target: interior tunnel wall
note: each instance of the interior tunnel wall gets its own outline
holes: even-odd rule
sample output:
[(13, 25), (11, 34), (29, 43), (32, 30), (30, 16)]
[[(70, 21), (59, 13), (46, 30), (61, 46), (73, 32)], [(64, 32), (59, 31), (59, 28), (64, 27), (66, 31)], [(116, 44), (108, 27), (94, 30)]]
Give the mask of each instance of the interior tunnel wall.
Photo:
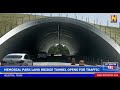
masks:
[[(56, 37), (49, 36), (52, 37), (48, 39), (48, 37), (46, 41), (46, 39), (42, 40), (44, 41), (37, 44), (38, 46), (39, 51), (44, 51), (48, 52), (48, 49), (52, 46), (56, 44), (58, 44), (58, 38)], [(70, 55), (74, 55), (78, 50), (78, 48), (76, 42), (75, 42), (73, 38), (73, 40), (63, 36), (60, 40), (60, 44), (65, 44), (63, 45), (67, 46), (68, 50), (69, 48), (70, 54)], [(39, 46), (40, 46), (40, 47), (39, 48)]]

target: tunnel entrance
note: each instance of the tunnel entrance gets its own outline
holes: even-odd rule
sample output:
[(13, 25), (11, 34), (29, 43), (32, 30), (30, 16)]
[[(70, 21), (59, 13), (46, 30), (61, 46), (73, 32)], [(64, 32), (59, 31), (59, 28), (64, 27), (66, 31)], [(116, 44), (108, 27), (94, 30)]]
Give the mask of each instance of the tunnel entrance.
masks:
[[(48, 52), (51, 46), (53, 46), (57, 43), (58, 44), (63, 44), (68, 48), (70, 56), (74, 56), (78, 62), (82, 56), (82, 59), (84, 56), (85, 61), (92, 61), (97, 62), (101, 60), (102, 58), (102, 61), (113, 61), (120, 62), (120, 46), (111, 39), (110, 38), (110, 37), (104, 34), (104, 33), (97, 29), (93, 26), (86, 22), (70, 18), (62, 17), (50, 17), (48, 18), (44, 18), (28, 22), (21, 25), (13, 29), (0, 38), (0, 61), (6, 54), (13, 53), (22, 53), (24, 52), (29, 53), (29, 54), (34, 56), (37, 52), (42, 51)], [(93, 59), (87, 59), (89, 58), (95, 58)], [(36, 61), (35, 58), (34, 61)]]
[(69, 49), (63, 44), (56, 44), (52, 46), (51, 46), (48, 51), (48, 58), (47, 58), (49, 62), (69, 62), (71, 61), (68, 61), (67, 55), (68, 57), (70, 54)]
[(70, 55), (70, 53), (67, 47), (63, 44), (56, 44), (52, 46), (51, 46), (48, 51), (48, 54), (51, 54), (49, 55), (53, 54), (57, 56), (68, 55)]

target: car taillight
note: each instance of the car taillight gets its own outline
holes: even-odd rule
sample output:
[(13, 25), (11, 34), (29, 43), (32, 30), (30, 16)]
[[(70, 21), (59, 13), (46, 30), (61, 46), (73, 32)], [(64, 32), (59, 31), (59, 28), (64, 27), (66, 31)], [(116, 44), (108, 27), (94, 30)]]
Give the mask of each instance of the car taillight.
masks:
[(22, 60), (20, 61), (16, 62), (18, 63), (24, 63), (24, 61)]

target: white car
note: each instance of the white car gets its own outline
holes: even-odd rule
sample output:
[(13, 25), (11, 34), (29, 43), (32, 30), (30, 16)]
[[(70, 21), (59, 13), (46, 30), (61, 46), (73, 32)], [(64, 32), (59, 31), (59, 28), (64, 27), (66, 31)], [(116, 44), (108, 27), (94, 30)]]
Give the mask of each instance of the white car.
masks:
[(1, 66), (33, 66), (33, 62), (28, 55), (29, 54), (23, 53), (11, 53), (13, 54), (9, 54), (5, 56), (1, 62)]

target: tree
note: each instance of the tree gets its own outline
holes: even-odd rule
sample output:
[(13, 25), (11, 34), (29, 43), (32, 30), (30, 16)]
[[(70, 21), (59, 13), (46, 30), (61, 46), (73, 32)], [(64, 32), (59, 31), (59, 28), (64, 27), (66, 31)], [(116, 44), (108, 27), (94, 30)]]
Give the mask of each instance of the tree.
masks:
[(60, 45), (55, 46), (55, 45), (51, 47), (50, 48), (48, 51), (48, 53), (53, 54), (58, 54), (69, 55), (70, 54), (68, 48), (67, 47), (60, 44)]

